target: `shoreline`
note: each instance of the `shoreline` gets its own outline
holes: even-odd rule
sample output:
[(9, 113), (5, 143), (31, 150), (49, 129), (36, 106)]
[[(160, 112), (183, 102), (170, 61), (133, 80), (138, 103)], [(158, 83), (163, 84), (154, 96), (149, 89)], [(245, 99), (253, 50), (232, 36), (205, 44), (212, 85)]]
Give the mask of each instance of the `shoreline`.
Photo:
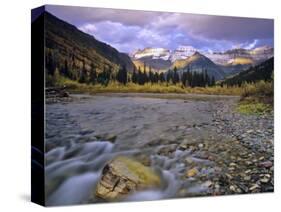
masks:
[(225, 99), (240, 99), (240, 96), (236, 96), (211, 94), (206, 94), (186, 93), (187, 94), (179, 93), (137, 93), (131, 92), (133, 93), (115, 93), (109, 92), (107, 93), (100, 93), (90, 94), (88, 95), (94, 96), (98, 96), (117, 97), (134, 97), (149, 98), (174, 99), (193, 100), (199, 100), (206, 99), (210, 100)]
[[(96, 196), (91, 195), (95, 190), (104, 166), (120, 155), (130, 157), (145, 166), (159, 170), (171, 177), (167, 183), (173, 190), (160, 190), (159, 199), (177, 197), (187, 197), (268, 192), (273, 191), (274, 187), (274, 167), (273, 150), (274, 140), (273, 113), (266, 116), (246, 116), (235, 111), (236, 104), (235, 99), (229, 97), (218, 99), (216, 95), (170, 94), (116, 93), (105, 93), (96, 95), (78, 94), (70, 94), (74, 101), (66, 104), (47, 104), (47, 129), (46, 140), (48, 175), (46, 179), (48, 191), (47, 198), (49, 206), (66, 203), (59, 193), (67, 193), (74, 203), (78, 201), (97, 202)], [(81, 200), (70, 194), (79, 189), (81, 193)], [(170, 98), (193, 98), (189, 100), (178, 100)], [(52, 167), (59, 164), (58, 168), (52, 171)], [(194, 97), (200, 97), (202, 101), (196, 101)], [(98, 157), (102, 155), (103, 161)], [(68, 164), (70, 158), (72, 162)], [(54, 186), (53, 182), (58, 182)], [(54, 154), (58, 152), (62, 154)]]

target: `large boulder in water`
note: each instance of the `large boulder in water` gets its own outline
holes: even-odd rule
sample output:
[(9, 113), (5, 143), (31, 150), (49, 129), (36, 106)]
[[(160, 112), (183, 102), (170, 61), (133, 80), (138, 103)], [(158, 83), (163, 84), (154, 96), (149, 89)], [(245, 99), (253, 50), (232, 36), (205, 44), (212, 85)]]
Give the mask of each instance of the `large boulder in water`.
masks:
[(95, 193), (97, 197), (101, 198), (108, 201), (112, 201), (120, 199), (126, 197), (130, 193), (150, 188), (159, 187), (161, 184), (161, 180), (159, 176), (150, 168), (132, 159), (127, 157), (119, 156), (111, 161), (104, 167), (101, 179), (100, 180), (97, 185)]

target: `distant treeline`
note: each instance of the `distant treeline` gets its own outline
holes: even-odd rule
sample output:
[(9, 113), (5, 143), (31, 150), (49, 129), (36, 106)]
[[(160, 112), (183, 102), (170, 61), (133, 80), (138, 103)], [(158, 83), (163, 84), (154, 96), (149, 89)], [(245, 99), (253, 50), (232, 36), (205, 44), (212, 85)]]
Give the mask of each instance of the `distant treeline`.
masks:
[(203, 70), (200, 72), (191, 72), (189, 69), (185, 70), (178, 71), (176, 66), (173, 70), (168, 70), (166, 73), (162, 72), (160, 73), (152, 71), (151, 67), (146, 67), (145, 63), (142, 71), (139, 66), (138, 69), (134, 68), (132, 73), (127, 70), (125, 66), (120, 67), (117, 72), (113, 70), (110, 66), (104, 66), (103, 70), (98, 72), (93, 62), (90, 68), (86, 69), (84, 61), (81, 69), (75, 66), (74, 62), (70, 62), (65, 59), (63, 64), (59, 63), (55, 60), (53, 55), (49, 52), (46, 56), (46, 66), (47, 72), (49, 76), (63, 76), (72, 80), (77, 81), (80, 83), (93, 84), (93, 85), (98, 84), (107, 85), (112, 81), (118, 82), (125, 85), (130, 82), (141, 85), (143, 85), (146, 83), (158, 83), (177, 84), (181, 83), (183, 86), (190, 87), (200, 87), (211, 86), (215, 84), (215, 78), (211, 77), (207, 74), (207, 70)]
[(272, 81), (273, 79), (274, 59), (275, 58), (271, 58), (256, 66), (250, 68), (237, 74), (236, 75), (226, 79), (220, 83), (222, 84), (220, 85), (226, 85), (231, 86), (236, 85), (240, 86), (244, 83), (253, 83), (257, 82), (261, 80), (266, 81)]
[(215, 84), (215, 80), (214, 77), (210, 78), (206, 70), (199, 73), (195, 72), (192, 72), (188, 70), (184, 71), (182, 74), (178, 71), (176, 67), (172, 70), (169, 70), (165, 73), (152, 72), (150, 66), (148, 72), (146, 72), (146, 68), (144, 65), (144, 71), (140, 71), (140, 66), (137, 71), (135, 70), (133, 71), (132, 76), (132, 82), (136, 84), (142, 85), (149, 82), (152, 83), (167, 83), (176, 84), (180, 83), (184, 86), (197, 87), (201, 87), (210, 86)]

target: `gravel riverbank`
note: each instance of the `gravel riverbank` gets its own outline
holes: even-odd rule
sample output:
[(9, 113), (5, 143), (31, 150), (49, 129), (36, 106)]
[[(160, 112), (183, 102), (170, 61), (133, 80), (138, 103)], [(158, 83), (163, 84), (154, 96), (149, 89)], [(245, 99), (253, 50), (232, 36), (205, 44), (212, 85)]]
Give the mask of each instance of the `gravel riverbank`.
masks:
[(159, 190), (148, 191), (147, 195), (135, 194), (125, 200), (143, 200), (145, 196), (151, 199), (161, 199), (179, 197), (269, 192), (273, 190), (274, 183), (273, 178), (273, 114), (259, 116), (238, 114), (234, 109), (240, 97), (175, 94), (108, 94), (104, 95), (100, 94), (95, 96), (79, 95), (74, 95), (71, 101), (46, 104), (46, 178), (48, 205), (71, 204), (102, 201), (100, 199), (93, 197), (95, 187), (102, 174), (102, 170), (106, 163), (116, 156), (130, 156), (141, 162), (144, 166), (149, 166), (158, 171), (162, 177), (164, 184)]

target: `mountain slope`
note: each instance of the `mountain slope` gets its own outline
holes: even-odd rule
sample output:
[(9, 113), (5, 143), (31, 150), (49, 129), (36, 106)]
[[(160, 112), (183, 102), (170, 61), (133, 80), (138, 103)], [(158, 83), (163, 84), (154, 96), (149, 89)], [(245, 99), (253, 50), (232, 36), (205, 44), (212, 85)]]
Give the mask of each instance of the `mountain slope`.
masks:
[(219, 65), (221, 69), (221, 71), (222, 69), (225, 75), (225, 77), (233, 75), (241, 72), (246, 70), (252, 66), (252, 64), (248, 64), (240, 65), (242, 64), (238, 64), (234, 65)]
[(74, 26), (64, 21), (59, 19), (51, 14), (47, 12), (44, 13), (45, 19), (46, 52), (46, 55), (51, 52), (55, 57), (59, 66), (62, 66), (65, 62), (68, 63), (68, 66), (75, 66), (75, 69), (80, 70), (84, 68), (89, 71), (91, 70), (92, 66), (94, 66), (97, 72), (104, 70), (105, 68), (109, 68), (114, 71), (118, 70), (119, 66), (126, 66), (129, 71), (133, 71), (134, 65), (130, 58), (127, 54), (121, 53), (111, 46), (97, 40), (92, 36), (85, 33), (79, 30)]
[(171, 68), (177, 67), (179, 69), (185, 71), (188, 69), (193, 72), (200, 72), (206, 69), (209, 76), (214, 76), (216, 80), (222, 79), (224, 76), (224, 74), (220, 67), (211, 61), (210, 59), (203, 55), (198, 52), (195, 52), (194, 54), (186, 59), (182, 60), (176, 60), (173, 64)]
[(267, 81), (271, 80), (274, 67), (274, 58), (270, 58), (270, 59), (256, 66), (252, 67), (245, 71), (243, 71), (237, 74), (222, 81), (222, 84), (233, 85), (240, 85), (244, 82), (255, 82), (260, 80), (264, 80)]
[(227, 65), (233, 65), (231, 66), (236, 65), (250, 65), (254, 64), (254, 63), (253, 59), (249, 58), (237, 57), (236, 58), (229, 60)]
[(154, 58), (150, 56), (148, 57), (143, 57), (136, 60), (135, 58), (133, 61), (133, 62), (137, 68), (141, 67), (140, 68), (142, 71), (145, 64), (148, 71), (149, 67), (155, 72), (159, 72), (167, 70), (171, 65), (171, 64), (170, 60), (165, 60), (160, 58), (156, 59), (152, 59)]
[(273, 56), (274, 51), (273, 47), (267, 46), (263, 46), (252, 49), (245, 49), (241, 48), (231, 49), (224, 52), (217, 52), (205, 54), (210, 59), (217, 64), (224, 65), (229, 65), (234, 62), (234, 65), (238, 65), (236, 64), (243, 65), (248, 64), (252, 65), (256, 65), (267, 60)]

